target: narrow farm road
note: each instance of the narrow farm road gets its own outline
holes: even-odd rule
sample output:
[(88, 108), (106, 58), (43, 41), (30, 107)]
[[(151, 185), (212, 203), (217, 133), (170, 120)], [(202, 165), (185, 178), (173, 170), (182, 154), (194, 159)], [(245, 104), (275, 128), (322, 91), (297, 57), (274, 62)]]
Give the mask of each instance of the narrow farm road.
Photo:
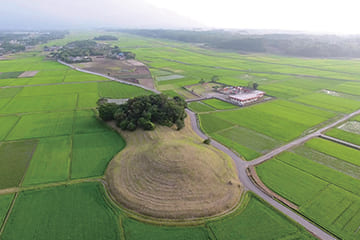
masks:
[[(282, 152), (296, 145), (308, 140), (321, 134), (321, 132), (326, 130), (350, 118), (355, 115), (360, 113), (360, 110), (355, 112), (344, 117), (338, 121), (323, 128), (317, 131), (310, 135), (296, 140), (284, 146), (279, 148), (264, 156), (249, 162), (242, 159), (225, 146), (213, 140), (211, 142), (212, 145), (230, 156), (235, 162), (238, 173), (239, 179), (242, 183), (246, 190), (252, 191), (278, 210), (292, 219), (301, 225), (314, 235), (321, 239), (330, 240), (337, 239), (332, 236), (309, 221), (295, 212), (281, 204), (266, 194), (254, 184), (247, 174), (246, 170), (250, 165), (254, 165), (268, 160), (273, 156)], [(187, 113), (191, 120), (192, 129), (198, 134), (201, 138), (206, 139), (207, 137), (199, 128), (198, 120), (195, 113), (187, 109)]]

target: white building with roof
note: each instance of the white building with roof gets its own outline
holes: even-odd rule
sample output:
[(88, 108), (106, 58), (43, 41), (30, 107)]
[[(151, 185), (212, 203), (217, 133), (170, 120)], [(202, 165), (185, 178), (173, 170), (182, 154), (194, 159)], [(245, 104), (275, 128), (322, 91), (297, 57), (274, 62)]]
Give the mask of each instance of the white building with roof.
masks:
[(230, 95), (229, 97), (230, 101), (234, 102), (234, 103), (243, 105), (246, 104), (258, 101), (261, 98), (265, 95), (265, 92), (257, 90), (254, 90), (254, 91), (243, 93), (239, 93), (234, 95)]

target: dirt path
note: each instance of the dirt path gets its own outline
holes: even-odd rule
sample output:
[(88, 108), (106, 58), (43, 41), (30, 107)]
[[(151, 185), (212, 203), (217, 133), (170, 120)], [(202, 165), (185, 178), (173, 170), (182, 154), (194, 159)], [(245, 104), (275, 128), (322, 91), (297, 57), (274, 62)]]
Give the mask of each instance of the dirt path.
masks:
[[(234, 161), (237, 168), (239, 180), (241, 181), (244, 186), (246, 190), (250, 190), (259, 196), (268, 203), (287, 216), (305, 228), (320, 239), (329, 240), (333, 240), (337, 239), (318, 227), (303, 217), (299, 215), (291, 209), (287, 207), (280, 203), (271, 196), (267, 194), (255, 184), (249, 177), (247, 173), (247, 168), (252, 165), (258, 162), (262, 162), (270, 159), (271, 157), (265, 158), (260, 161), (256, 159), (254, 161), (248, 162), (245, 161), (239, 157), (229, 149), (216, 141), (212, 140), (211, 144), (215, 147), (229, 155)], [(196, 116), (194, 112), (187, 110), (187, 114), (191, 119), (191, 125), (193, 129), (198, 135), (204, 139), (208, 138), (199, 128), (198, 121)], [(275, 151), (279, 153), (288, 149), (286, 148)], [(351, 114), (346, 116), (352, 117), (353, 115)], [(360, 112), (359, 109), (356, 113)], [(331, 124), (331, 126), (335, 124)]]

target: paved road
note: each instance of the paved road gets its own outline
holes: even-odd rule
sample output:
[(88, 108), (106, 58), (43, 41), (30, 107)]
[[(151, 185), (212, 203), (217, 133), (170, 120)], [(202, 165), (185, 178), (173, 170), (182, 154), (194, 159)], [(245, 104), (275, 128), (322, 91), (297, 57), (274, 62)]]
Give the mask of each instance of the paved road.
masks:
[(147, 87), (139, 84), (133, 83), (123, 80), (111, 77), (104, 74), (94, 72), (86, 70), (79, 68), (76, 67), (70, 64), (64, 62), (60, 60), (58, 60), (58, 62), (75, 70), (82, 72), (99, 76), (106, 78), (110, 80), (119, 82), (121, 83), (135, 86), (140, 87), (146, 90), (151, 91), (158, 94), (162, 93), (158, 91), (158, 90), (150, 88)]
[[(245, 189), (251, 191), (255, 193), (275, 208), (295, 221), (300, 224), (310, 232), (316, 236), (321, 239), (327, 240), (331, 240), (336, 239), (304, 218), (288, 208), (278, 202), (263, 192), (253, 183), (246, 173), (246, 169), (252, 162), (256, 163), (256, 160), (249, 162), (245, 161), (231, 151), (231, 150), (219, 143), (212, 139), (211, 144), (215, 147), (229, 155), (234, 161), (238, 172), (239, 179), (243, 184)], [(191, 120), (192, 129), (201, 137), (205, 139), (208, 137), (199, 129), (196, 115), (191, 111), (187, 109), (187, 113)], [(301, 143), (303, 141), (296, 141)], [(281, 149), (277, 151), (281, 152)], [(360, 109), (358, 112), (360, 113)], [(285, 150), (288, 148), (284, 148)]]

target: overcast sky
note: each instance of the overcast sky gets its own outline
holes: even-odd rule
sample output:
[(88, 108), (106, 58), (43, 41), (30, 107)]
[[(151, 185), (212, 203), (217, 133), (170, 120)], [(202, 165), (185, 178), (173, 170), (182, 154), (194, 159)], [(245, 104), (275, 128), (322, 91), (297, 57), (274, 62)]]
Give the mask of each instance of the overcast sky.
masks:
[(360, 34), (360, 0), (250, 0), (246, 1), (240, 0), (137, 0), (0, 0), (0, 29), (21, 28), (50, 28), (55, 27), (60, 28), (107, 27), (140, 28), (187, 28), (198, 27), (221, 28), (298, 30), (303, 31)]

